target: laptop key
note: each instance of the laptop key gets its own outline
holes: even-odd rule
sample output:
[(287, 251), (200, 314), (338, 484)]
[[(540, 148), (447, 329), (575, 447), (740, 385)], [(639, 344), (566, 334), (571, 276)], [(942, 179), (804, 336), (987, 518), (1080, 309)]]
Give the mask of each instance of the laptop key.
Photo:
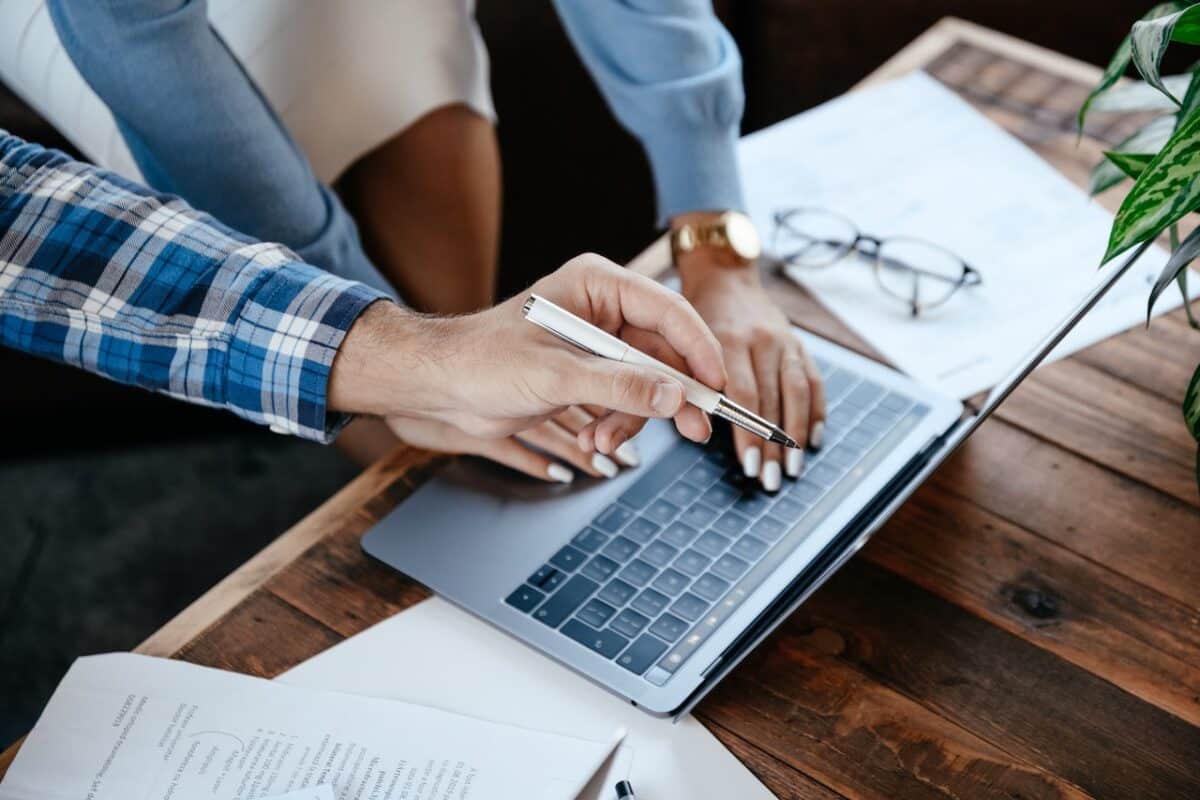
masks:
[(672, 521), (679, 511), (679, 508), (673, 504), (662, 499), (658, 499), (653, 502), (643, 513), (649, 518), (660, 524), (666, 524)]
[(693, 622), (701, 617), (709, 608), (709, 603), (693, 594), (689, 592), (684, 594), (672, 605), (671, 609), (672, 613), (689, 621)]
[(689, 549), (680, 555), (674, 562), (673, 567), (677, 570), (690, 576), (694, 576), (698, 575), (706, 569), (711, 562), (711, 559), (699, 552), (693, 549)]
[(767, 544), (753, 536), (747, 535), (736, 541), (730, 549), (730, 553), (751, 562), (757, 561), (770, 548)]
[(653, 589), (645, 589), (631, 604), (631, 608), (635, 609), (648, 617), (656, 617), (665, 609), (669, 602), (669, 598)]
[(635, 559), (621, 571), (620, 577), (629, 583), (641, 588), (646, 584), (656, 575), (658, 571), (655, 567), (640, 559)]
[(624, 536), (643, 544), (651, 540), (660, 529), (659, 525), (644, 517), (637, 517), (627, 524), (621, 532)]
[(750, 520), (734, 512), (731, 511), (724, 514), (713, 523), (713, 528), (719, 532), (731, 536), (738, 536), (748, 529), (750, 525)]
[(614, 615), (615, 609), (600, 600), (594, 599), (590, 601), (578, 612), (577, 617), (585, 622), (595, 628), (603, 627), (606, 622)]
[(821, 464), (828, 464), (834, 467), (847, 470), (855, 464), (861, 457), (861, 451), (846, 443), (840, 443), (827, 453), (822, 456)]
[(637, 589), (620, 579), (612, 579), (599, 594), (598, 598), (616, 607), (624, 606), (636, 593)]
[(660, 574), (653, 584), (653, 587), (659, 591), (672, 596), (678, 595), (689, 583), (689, 578), (673, 569), (667, 569)]
[(856, 428), (848, 432), (842, 442), (864, 450), (871, 447), (879, 438), (879, 433), (862, 428)]
[(612, 621), (610, 627), (625, 636), (632, 638), (638, 635), (645, 627), (649, 623), (649, 619), (645, 616), (631, 609), (626, 608)]
[(646, 671), (666, 650), (669, 645), (652, 635), (647, 634), (642, 636), (620, 655), (616, 663), (635, 674), (640, 675)]
[(703, 503), (697, 502), (684, 509), (679, 520), (698, 529), (703, 529), (719, 516), (719, 512)]
[(580, 575), (575, 575), (547, 600), (533, 613), (533, 617), (548, 626), (556, 628), (582, 604), (600, 585), (594, 581)]
[(838, 468), (832, 465), (824, 463), (818, 463), (809, 469), (806, 474), (806, 480), (826, 488), (832, 487), (844, 474), (844, 470)]
[(608, 659), (615, 658), (629, 643), (628, 639), (613, 631), (609, 630), (597, 631), (576, 619), (572, 619), (562, 627), (561, 632), (596, 653)]
[(871, 407), (885, 391), (882, 387), (864, 378), (841, 402), (848, 405), (864, 409)]
[(729, 580), (735, 580), (743, 574), (749, 566), (747, 562), (731, 554), (725, 554), (713, 564), (712, 571), (718, 575)]
[(701, 497), (704, 502), (713, 507), (719, 509), (723, 509), (727, 508), (740, 498), (742, 493), (736, 488), (724, 483), (717, 483), (708, 489)]
[(773, 542), (778, 540), (790, 527), (771, 516), (766, 516), (754, 523), (749, 532), (762, 540)]
[(576, 547), (589, 553), (594, 553), (607, 542), (609, 537), (604, 533), (598, 530), (589, 527), (580, 532), (573, 538), (571, 543)]
[(831, 405), (839, 401), (857, 382), (859, 378), (849, 371), (838, 369), (827, 375), (824, 381), (824, 385), (827, 403)]
[(685, 633), (688, 628), (688, 624), (670, 614), (664, 614), (650, 627), (650, 632), (669, 642), (673, 642)]
[(720, 598), (731, 585), (728, 581), (710, 572), (699, 577), (691, 588), (691, 591), (709, 601), (714, 602)]
[(809, 506), (805, 503), (799, 501), (792, 496), (778, 499), (770, 512), (771, 517), (791, 523), (799, 520), (803, 515)]
[(512, 592), (505, 600), (506, 603), (520, 611), (527, 613), (537, 606), (546, 597), (543, 593), (529, 586), (521, 586)]
[(559, 586), (566, 577), (565, 573), (548, 564), (542, 566), (532, 575), (527, 579), (527, 583), (531, 584), (544, 592), (550, 593)]
[(682, 446), (674, 448), (642, 474), (626, 492), (621, 495), (621, 501), (632, 508), (639, 509), (645, 508), (661, 493), (663, 489), (671, 484), (697, 460), (696, 452), (692, 447)]
[(706, 489), (718, 480), (724, 471), (722, 467), (702, 459), (683, 474), (682, 479), (688, 483), (702, 491)]
[(580, 573), (599, 582), (603, 582), (612, 576), (619, 567), (618, 563), (602, 555), (596, 555), (584, 567)]
[(623, 536), (620, 535), (613, 538), (605, 547), (603, 551), (604, 555), (618, 562), (623, 563), (629, 560), (639, 549), (639, 545), (635, 542)]
[(794, 484), (788, 492), (789, 496), (797, 501), (807, 504), (812, 504), (825, 493), (825, 488), (806, 479), (802, 479)]
[(771, 505), (771, 496), (756, 491), (757, 493), (745, 495), (737, 500), (733, 506), (733, 510), (749, 517), (754, 517), (764, 512)]
[(664, 567), (678, 554), (679, 550), (666, 542), (657, 540), (646, 546), (641, 555), (641, 558), (658, 567)]
[(856, 424), (859, 428), (870, 431), (877, 434), (881, 434), (891, 428), (894, 424), (895, 420), (887, 416), (876, 411), (872, 411)]
[(680, 522), (676, 522), (667, 527), (660, 536), (659, 539), (677, 548), (683, 548), (689, 545), (699, 534), (698, 530), (690, 526)]
[(723, 553), (732, 540), (713, 531), (706, 531), (694, 544), (695, 549), (708, 556), (714, 558)]
[(588, 556), (582, 551), (569, 545), (566, 545), (550, 558), (550, 563), (568, 572), (573, 571), (584, 563)]
[(702, 492), (701, 490), (683, 481), (678, 481), (663, 492), (663, 498), (681, 508), (689, 505), (699, 498)]
[(634, 517), (634, 513), (623, 506), (616, 504), (612, 504), (593, 520), (593, 526), (609, 533), (614, 533)]

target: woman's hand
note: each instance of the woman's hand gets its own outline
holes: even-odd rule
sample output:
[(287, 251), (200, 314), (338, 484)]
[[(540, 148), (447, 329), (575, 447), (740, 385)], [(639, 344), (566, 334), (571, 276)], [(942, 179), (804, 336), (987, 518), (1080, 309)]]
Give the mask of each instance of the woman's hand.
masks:
[[(704, 442), (712, 429), (702, 411), (685, 403), (683, 384), (658, 370), (601, 359), (566, 344), (524, 320), (521, 308), (527, 292), (482, 313), (450, 318), (424, 317), (381, 302), (370, 307), (352, 328), (333, 363), (328, 394), (330, 408), (443, 422), (475, 437), (501, 439), (533, 428), (575, 405), (594, 406), (601, 418), (578, 432), (579, 445), (611, 454), (622, 442), (601, 433), (608, 417), (673, 418), (682, 436)], [(574, 259), (530, 289), (603, 329), (677, 362), (700, 381), (719, 390), (725, 386), (725, 374), (720, 345), (692, 306), (676, 293), (598, 256), (586, 255)]]
[(804, 446), (820, 448), (824, 428), (825, 410), (824, 387), (817, 367), (793, 333), (789, 321), (766, 293), (753, 266), (732, 269), (718, 264), (706, 263), (704, 252), (690, 253), (680, 265), (683, 295), (690, 301), (712, 329), (723, 348), (728, 378), (726, 393), (731, 400), (779, 424), (801, 447), (784, 451), (779, 445), (765, 442), (740, 429), (734, 429), (734, 447), (747, 477), (758, 477), (767, 491), (777, 491), (781, 484), (781, 465), (788, 475), (795, 478), (803, 468)]

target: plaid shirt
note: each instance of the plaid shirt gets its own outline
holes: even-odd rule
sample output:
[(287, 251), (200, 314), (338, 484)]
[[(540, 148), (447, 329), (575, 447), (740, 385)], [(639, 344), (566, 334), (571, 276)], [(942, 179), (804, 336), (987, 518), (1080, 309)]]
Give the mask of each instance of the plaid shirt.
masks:
[(347, 419), (327, 412), (326, 399), (330, 366), (345, 334), (365, 307), (385, 295), (309, 266), (281, 245), (256, 243), (170, 196), (160, 195), (107, 172), (71, 160), (64, 154), (29, 144), (0, 130), (0, 344), (69, 364), (195, 403), (222, 407), (271, 429), (329, 442)]

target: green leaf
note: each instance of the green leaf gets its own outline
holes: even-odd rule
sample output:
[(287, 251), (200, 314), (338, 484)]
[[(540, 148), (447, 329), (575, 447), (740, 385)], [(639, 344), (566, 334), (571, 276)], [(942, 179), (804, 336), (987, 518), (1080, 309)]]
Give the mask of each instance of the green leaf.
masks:
[(1179, 244), (1173, 247), (1173, 251), (1151, 290), (1148, 302), (1147, 313), (1147, 321), (1152, 314), (1154, 304), (1163, 291), (1185, 271), (1188, 264), (1200, 255), (1200, 228), (1197, 228)]
[(1153, 154), (1133, 153), (1127, 153), (1115, 151), (1105, 151), (1104, 156), (1122, 172), (1129, 177), (1137, 179), (1153, 158)]
[(1200, 320), (1197, 320), (1192, 309), (1192, 302), (1188, 290), (1188, 276), (1189, 270), (1184, 269), (1179, 272), (1176, 277), (1176, 283), (1180, 291), (1185, 312), (1186, 317), (1191, 328), (1200, 330)]
[(1200, 65), (1193, 67), (1192, 76), (1178, 112), (1177, 122), (1181, 122), (1192, 114), (1198, 106), (1200, 108)]
[[(1086, 99), (1079, 110), (1077, 118), (1078, 130), (1082, 133), (1087, 112), (1098, 97), (1112, 87), (1127, 69), (1132, 56), (1131, 36), (1127, 35), (1121, 42), (1105, 70), (1099, 82)], [(1175, 12), (1184, 6), (1181, 2), (1165, 2), (1154, 7), (1141, 19), (1150, 20)]]
[[(1123, 153), (1156, 154), (1169, 139), (1176, 125), (1175, 115), (1165, 115), (1155, 118), (1117, 145), (1116, 151)], [(1092, 195), (1096, 195), (1122, 182), (1127, 175), (1113, 163), (1105, 158), (1094, 168), (1090, 178), (1089, 191)]]
[(1200, 206), (1200, 110), (1185, 119), (1138, 178), (1117, 213), (1102, 264), (1130, 247), (1158, 235), (1168, 226)]
[[(1115, 86), (1096, 98), (1090, 107), (1091, 112), (1125, 113), (1129, 112), (1150, 111), (1175, 112), (1179, 105), (1146, 81), (1131, 81), (1123, 84)], [(1163, 78), (1163, 82), (1172, 95), (1181, 95), (1188, 90), (1193, 80), (1192, 72)]]
[(1186, 390), (1182, 408), (1184, 419), (1190, 432), (1196, 440), (1200, 443), (1200, 366), (1199, 364)]
[(1134, 24), (1130, 36), (1132, 61), (1145, 80), (1177, 103), (1181, 105), (1164, 83), (1160, 73), (1161, 60), (1171, 41), (1176, 41), (1191, 44), (1200, 44), (1200, 4), (1194, 4), (1180, 11), (1148, 20), (1144, 19)]

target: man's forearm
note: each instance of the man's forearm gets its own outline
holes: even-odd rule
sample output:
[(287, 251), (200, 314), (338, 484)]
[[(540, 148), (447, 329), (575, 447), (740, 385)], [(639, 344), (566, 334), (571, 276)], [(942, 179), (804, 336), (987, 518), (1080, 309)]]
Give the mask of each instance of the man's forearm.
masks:
[(340, 279), (298, 261), (285, 247), (253, 242), (181, 202), (0, 132), (0, 343), (196, 403), (221, 407), (273, 429), (327, 442), (345, 421), (327, 413), (327, 383), (335, 353), (362, 310), (384, 296), (362, 285)]

